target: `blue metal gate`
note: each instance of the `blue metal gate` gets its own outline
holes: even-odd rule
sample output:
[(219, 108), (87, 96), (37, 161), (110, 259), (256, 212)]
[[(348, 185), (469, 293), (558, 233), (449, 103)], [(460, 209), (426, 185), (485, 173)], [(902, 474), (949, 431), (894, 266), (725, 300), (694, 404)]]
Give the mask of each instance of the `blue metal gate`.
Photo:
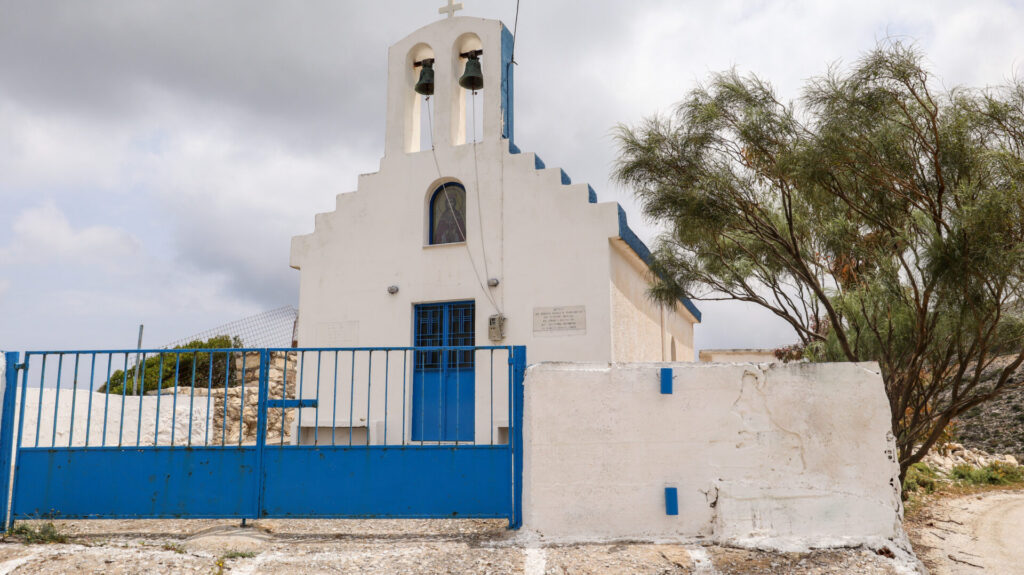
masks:
[[(512, 529), (521, 524), (522, 416), (525, 347), (449, 347), (394, 348), (252, 349), (203, 349), (28, 352), (21, 364), (17, 353), (8, 353), (0, 432), (0, 493), (4, 493), (0, 529), (19, 518), (150, 518), (371, 517), (416, 518), (449, 517), (507, 518)], [(471, 435), (436, 433), (432, 437), (414, 433), (411, 384), (428, 365), (415, 357), (427, 353), (471, 360), (475, 384)]]

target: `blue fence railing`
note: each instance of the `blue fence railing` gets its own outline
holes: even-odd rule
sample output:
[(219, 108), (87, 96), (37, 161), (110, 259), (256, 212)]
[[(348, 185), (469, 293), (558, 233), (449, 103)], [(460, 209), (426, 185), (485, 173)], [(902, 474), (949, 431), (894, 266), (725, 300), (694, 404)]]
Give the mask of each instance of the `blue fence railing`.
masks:
[[(512, 508), (521, 490), (511, 470), (521, 468), (521, 403), (525, 349), (504, 346), (481, 347), (429, 347), (281, 349), (178, 349), (27, 352), (20, 364), (18, 354), (8, 354), (0, 438), (0, 492), (6, 493), (4, 469), (15, 467), (11, 512), (14, 519), (40, 513), (64, 517), (409, 516), (508, 516), (514, 526), (519, 513)], [(304, 482), (338, 484), (338, 474), (360, 469), (365, 476), (417, 473), (417, 468), (438, 482), (406, 486), (411, 494), (418, 487), (451, 494), (432, 504), (411, 499), (394, 504), (394, 495), (365, 499), (359, 508), (298, 499), (290, 493)], [(103, 491), (104, 482), (117, 483), (117, 475), (136, 476), (144, 485), (150, 476), (173, 477), (194, 466), (208, 475), (188, 490), (219, 493), (226, 477), (253, 484), (253, 499), (235, 503), (191, 502), (185, 490), (132, 502), (117, 490)], [(381, 454), (379, 464), (352, 458), (352, 449), (465, 450), (459, 457), (416, 451)], [(96, 475), (94, 499), (107, 510), (94, 512), (78, 491), (82, 479), (71, 472)], [(295, 455), (263, 456), (265, 449), (280, 449)], [(308, 448), (321, 450), (316, 461), (303, 459)], [(500, 484), (480, 492), (476, 484)], [(501, 489), (502, 476), (508, 479), (508, 492)], [(358, 488), (373, 491), (372, 483)], [(220, 499), (235, 495), (227, 490)]]
[[(510, 347), (380, 348), (270, 349), (267, 370), (266, 429), (268, 445), (399, 445), (437, 443), (492, 445), (508, 442), (511, 368)], [(27, 352), (20, 384), (18, 447), (232, 446), (255, 444), (260, 410), (261, 349), (203, 349), (199, 350), (131, 350)]]

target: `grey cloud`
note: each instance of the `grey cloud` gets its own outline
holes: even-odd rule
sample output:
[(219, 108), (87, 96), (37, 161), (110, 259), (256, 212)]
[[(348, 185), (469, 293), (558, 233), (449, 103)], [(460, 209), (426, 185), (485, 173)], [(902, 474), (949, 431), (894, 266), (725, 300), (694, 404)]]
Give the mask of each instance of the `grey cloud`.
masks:
[[(383, 148), (386, 47), (435, 18), (442, 0), (269, 2), (253, 1), (69, 1), (37, 2), (0, 0), (0, 123), (0, 194), (17, 194), (32, 205), (35, 195), (52, 198), (68, 214), (69, 197), (98, 204), (129, 194), (144, 213), (131, 212), (134, 233), (150, 261), (139, 274), (167, 268), (167, 278), (180, 278), (186, 291), (171, 310), (140, 304), (130, 309), (115, 302), (170, 296), (160, 278), (141, 278), (137, 284), (115, 284), (97, 272), (69, 302), (100, 298), (119, 334), (146, 313), (154, 330), (193, 331), (236, 318), (226, 315), (279, 306), (297, 299), (296, 273), (287, 267), (289, 236), (311, 231), (314, 213), (332, 209), (335, 194), (353, 189), (358, 173), (375, 171)], [(890, 30), (921, 31), (921, 47), (933, 55), (936, 71), (953, 83), (995, 83), (1018, 66), (1024, 42), (1014, 31), (1024, 25), (1024, 10), (1008, 1), (920, 0), (893, 5), (885, 0), (837, 2), (702, 2), (601, 0), (593, 2), (521, 2), (516, 53), (517, 144), (597, 189), (602, 200), (622, 200), (636, 229), (649, 240), (658, 228), (642, 219), (628, 192), (607, 180), (616, 151), (608, 132), (617, 122), (632, 122), (670, 106), (709, 71), (735, 65), (772, 79), (786, 98), (796, 97), (803, 79), (822, 72), (830, 61), (853, 58)], [(709, 303), (697, 337), (699, 346), (777, 345), (789, 339), (789, 329), (744, 308)], [(42, 341), (58, 320), (69, 339), (90, 334), (86, 320), (65, 322), (48, 308), (46, 290), (29, 288), (23, 267), (10, 266), (0, 271), (14, 281), (0, 300), (0, 313), (16, 308), (22, 322), (52, 323), (31, 329)], [(512, 28), (516, 1), (463, 0), (466, 15), (499, 18)], [(91, 221), (72, 220), (81, 228), (122, 227), (99, 214)], [(728, 330), (735, 317), (750, 321), (743, 334)], [(14, 214), (0, 212), (0, 227), (11, 228)], [(33, 272), (27, 275), (42, 286), (53, 277)], [(0, 324), (0, 340), (13, 333)]]

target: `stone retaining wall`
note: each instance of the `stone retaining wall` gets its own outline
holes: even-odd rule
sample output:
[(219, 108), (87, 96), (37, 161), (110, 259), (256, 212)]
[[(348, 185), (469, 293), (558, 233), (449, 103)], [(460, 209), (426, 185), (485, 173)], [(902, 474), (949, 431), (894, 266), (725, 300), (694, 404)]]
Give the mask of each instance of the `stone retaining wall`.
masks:
[[(256, 440), (258, 412), (259, 375), (261, 361), (259, 352), (244, 353), (244, 377), (240, 377), (238, 385), (227, 388), (215, 388), (178, 386), (178, 396), (201, 397), (211, 396), (211, 406), (210, 445), (237, 444), (253, 444)], [(271, 352), (271, 360), (268, 370), (268, 399), (295, 398), (297, 352), (283, 352)], [(290, 443), (296, 408), (283, 409), (271, 408), (267, 410), (267, 443), (281, 442), (283, 432), (285, 443)], [(243, 371), (243, 354), (235, 354), (233, 368), (239, 372)], [(173, 395), (174, 389), (164, 388), (162, 394)], [(284, 389), (286, 382), (288, 388), (286, 394)]]

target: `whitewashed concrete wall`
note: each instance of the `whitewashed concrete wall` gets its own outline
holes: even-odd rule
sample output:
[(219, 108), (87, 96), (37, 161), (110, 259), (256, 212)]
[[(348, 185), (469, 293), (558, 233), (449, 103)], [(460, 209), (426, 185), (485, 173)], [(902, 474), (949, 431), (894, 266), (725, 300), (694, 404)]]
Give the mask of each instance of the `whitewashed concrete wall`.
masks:
[[(122, 445), (142, 445), (153, 445), (159, 419), (158, 445), (171, 445), (173, 423), (174, 445), (187, 445), (189, 437), (189, 419), (191, 418), (192, 445), (203, 445), (208, 422), (205, 397), (196, 399), (190, 409), (188, 396), (179, 396), (176, 407), (170, 395), (161, 396), (158, 410), (156, 396), (125, 397), (80, 390), (61, 389), (58, 400), (55, 388), (45, 388), (42, 392), (42, 405), (40, 410), (40, 391), (29, 387), (25, 400), (25, 422), (22, 433), (22, 447), (85, 446), (87, 429), (90, 446), (100, 446), (104, 439), (104, 405), (107, 400), (105, 446), (117, 446), (120, 429)], [(72, 428), (72, 406), (74, 410), (73, 433)], [(16, 409), (20, 409), (20, 396)], [(56, 427), (54, 425), (56, 404)], [(92, 400), (90, 416), (90, 395)]]
[[(900, 537), (902, 508), (888, 406), (877, 364), (674, 364), (540, 364), (527, 370), (525, 416), (524, 526), (546, 540), (676, 540), (704, 538), (720, 542), (780, 546), (839, 545)], [(665, 487), (678, 488), (679, 515), (666, 516)], [(660, 394), (660, 367), (674, 368), (673, 394)]]
[(704, 349), (699, 352), (699, 361), (704, 362), (731, 363), (746, 363), (751, 362), (756, 363), (767, 362), (769, 363), (778, 361), (775, 355), (775, 349)]

